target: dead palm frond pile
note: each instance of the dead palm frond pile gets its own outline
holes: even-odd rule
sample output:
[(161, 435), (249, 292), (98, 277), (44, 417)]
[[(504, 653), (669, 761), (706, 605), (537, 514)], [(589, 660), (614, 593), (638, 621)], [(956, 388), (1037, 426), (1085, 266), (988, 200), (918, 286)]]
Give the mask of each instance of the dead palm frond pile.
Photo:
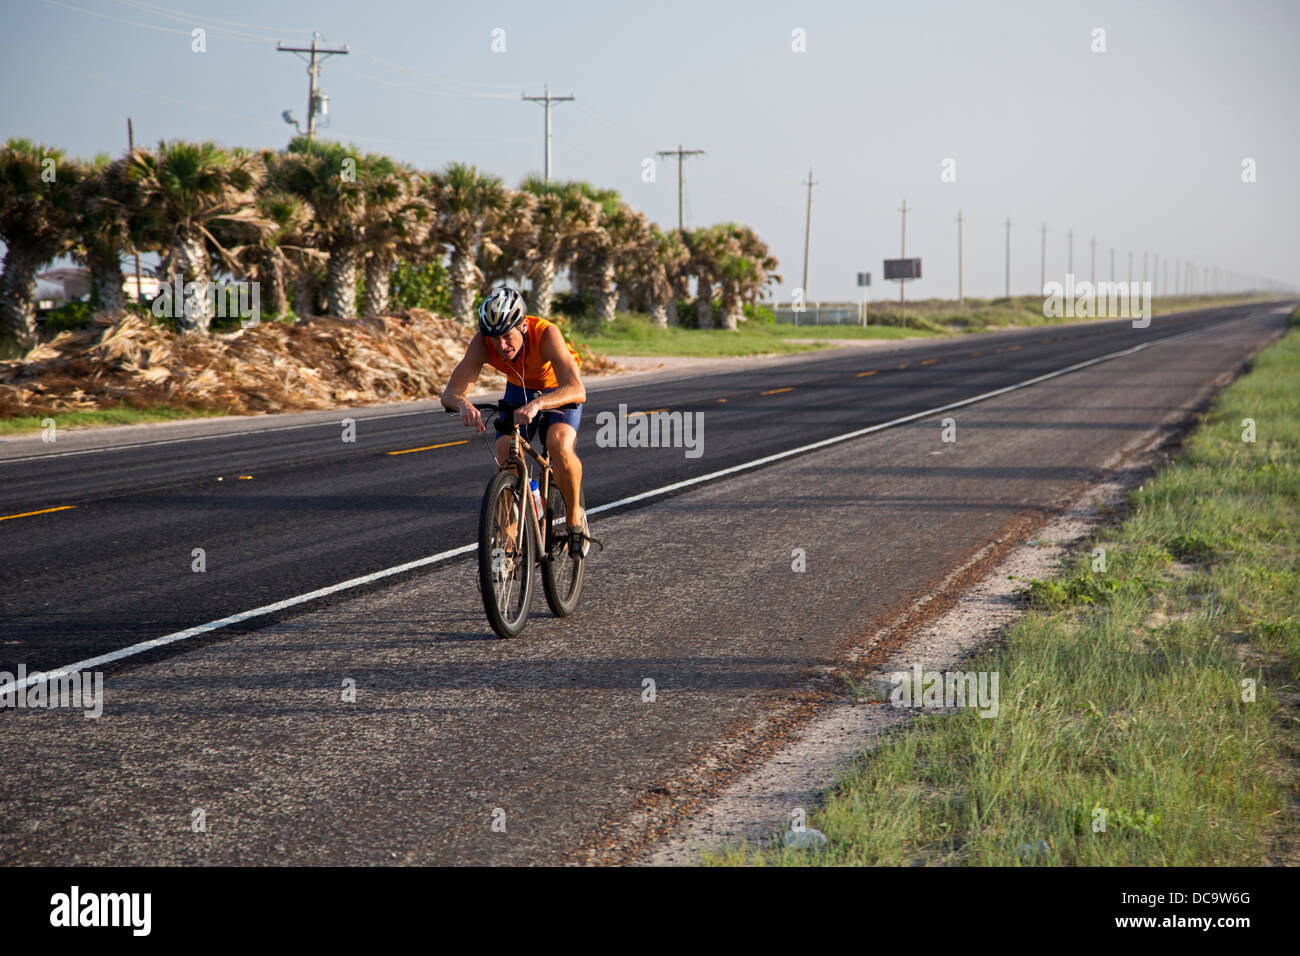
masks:
[[(397, 315), (351, 320), (315, 318), (292, 325), (270, 322), (226, 334), (182, 336), (130, 314), (102, 318), (90, 329), (66, 332), (32, 349), (23, 359), (0, 362), (0, 417), (30, 416), (79, 409), (168, 406), (243, 414), (315, 409), (398, 400), (435, 398), (440, 394), (474, 330), (424, 310), (411, 309)], [(615, 363), (584, 349), (582, 368), (584, 375), (619, 370)], [(478, 382), (491, 387), (504, 385), (503, 377), (487, 366)]]

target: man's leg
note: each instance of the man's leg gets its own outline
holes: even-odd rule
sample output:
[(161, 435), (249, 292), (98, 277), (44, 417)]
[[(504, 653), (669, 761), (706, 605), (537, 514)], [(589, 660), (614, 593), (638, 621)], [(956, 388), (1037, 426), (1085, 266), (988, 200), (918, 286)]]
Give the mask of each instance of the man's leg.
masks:
[(575, 452), (576, 430), (564, 422), (553, 422), (547, 430), (546, 445), (557, 484), (566, 503), (567, 524), (571, 527), (582, 527), (584, 514), (580, 502), (579, 493), (582, 477), (582, 464)]
[(512, 438), (510, 435), (499, 435), (495, 444), (495, 456), (498, 467), (501, 467), (506, 461), (509, 455)]

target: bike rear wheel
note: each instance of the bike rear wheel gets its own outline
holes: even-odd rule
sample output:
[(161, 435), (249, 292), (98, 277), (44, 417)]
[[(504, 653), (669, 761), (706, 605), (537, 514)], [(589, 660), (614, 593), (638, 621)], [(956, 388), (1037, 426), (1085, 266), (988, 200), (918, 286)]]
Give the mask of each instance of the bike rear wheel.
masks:
[(478, 549), (479, 583), (486, 613), (493, 630), (502, 638), (514, 638), (525, 628), (531, 606), (537, 545), (526, 515), (522, 510), (524, 499), (520, 492), (520, 478), (514, 471), (498, 471), (487, 486), (481, 508)]
[[(567, 512), (563, 496), (553, 481), (548, 491), (546, 526), (544, 530), (545, 542), (541, 557), (543, 587), (549, 607), (558, 618), (568, 616), (576, 610), (582, 588), (585, 569), (585, 558), (582, 554), (572, 555), (568, 552)], [(585, 510), (585, 495), (580, 488), (579, 504)]]

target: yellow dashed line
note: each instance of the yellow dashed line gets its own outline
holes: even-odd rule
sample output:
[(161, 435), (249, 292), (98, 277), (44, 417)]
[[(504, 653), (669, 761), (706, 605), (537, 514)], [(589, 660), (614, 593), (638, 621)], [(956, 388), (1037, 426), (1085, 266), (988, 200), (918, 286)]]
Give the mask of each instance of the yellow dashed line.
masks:
[(661, 408), (657, 409), (654, 409), (642, 411), (635, 411), (627, 413), (626, 417), (629, 418), (641, 415), (648, 415), (663, 412), (667, 412), (669, 408)]
[(387, 452), (388, 455), (399, 455), (436, 449), (440, 448), (466, 444), (469, 440), (461, 440), (452, 442), (401, 450)]
[(932, 358), (930, 359), (924, 360), (919, 364), (924, 365), (935, 364), (939, 360), (936, 358)]
[(863, 377), (870, 376), (876, 374), (878, 370), (870, 370), (859, 373), (857, 373), (856, 377)]
[(1007, 350), (1018, 350), (1022, 347), (1018, 345), (1014, 345), (1016, 346), (1011, 346), (1007, 347)]
[(252, 480), (253, 476), (249, 475), (241, 475), (236, 477), (240, 480)]
[(724, 398), (718, 398), (716, 401), (719, 403), (726, 403), (728, 399)]
[(56, 507), (35, 511), (4, 516), (0, 516), (0, 521), (62, 511), (74, 509), (77, 506), (60, 506)]
[(982, 351), (974, 351), (968, 354), (972, 357), (978, 357), (983, 355), (985, 353)]
[(773, 389), (761, 392), (760, 394), (765, 396), (768, 395), (776, 394), (793, 390), (793, 387), (783, 387), (781, 388)]
[(908, 368), (907, 363), (902, 363), (895, 368), (900, 369), (904, 369)]

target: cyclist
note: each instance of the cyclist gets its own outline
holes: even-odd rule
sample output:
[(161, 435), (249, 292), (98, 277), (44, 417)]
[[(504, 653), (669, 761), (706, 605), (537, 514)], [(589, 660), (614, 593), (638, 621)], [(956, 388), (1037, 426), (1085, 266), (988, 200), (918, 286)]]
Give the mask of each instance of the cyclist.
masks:
[(442, 406), (459, 412), (463, 424), (481, 434), (488, 427), (467, 396), (485, 363), (504, 373), (508, 382), (502, 402), (511, 418), (496, 417), (496, 459), (499, 466), (506, 461), (514, 424), (524, 430), (525, 441), (532, 441), (539, 430), (566, 507), (570, 554), (586, 554), (590, 547), (587, 521), (579, 499), (583, 468), (574, 448), (586, 393), (578, 369), (580, 358), (564, 339), (558, 327), (542, 318), (526, 314), (524, 297), (517, 290), (503, 286), (493, 290), (478, 308), (478, 330), (440, 397)]

